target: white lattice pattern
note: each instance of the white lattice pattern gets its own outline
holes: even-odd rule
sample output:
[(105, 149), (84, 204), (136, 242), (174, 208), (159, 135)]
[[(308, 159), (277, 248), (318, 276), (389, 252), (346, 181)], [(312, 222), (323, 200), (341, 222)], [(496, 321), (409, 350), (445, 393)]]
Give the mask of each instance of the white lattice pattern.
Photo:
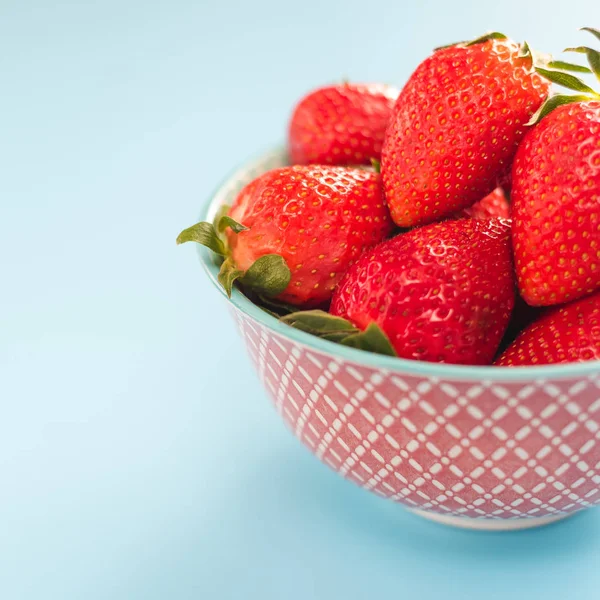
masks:
[(525, 383), (446, 381), (436, 378), (416, 377), (350, 363), (341, 358), (308, 349), (269, 330), (242, 313), (236, 312), (238, 323), (260, 378), (288, 426), (310, 450), (330, 467), (368, 490), (414, 508), (456, 516), (492, 519), (510, 519), (551, 516), (573, 512), (600, 502), (600, 377), (583, 380), (533, 381)]

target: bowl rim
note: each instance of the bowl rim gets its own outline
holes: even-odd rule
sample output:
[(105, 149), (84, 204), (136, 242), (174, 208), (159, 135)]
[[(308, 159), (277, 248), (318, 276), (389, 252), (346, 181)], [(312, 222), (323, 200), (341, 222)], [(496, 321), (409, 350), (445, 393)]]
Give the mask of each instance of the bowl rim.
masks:
[[(504, 382), (578, 378), (589, 377), (600, 374), (600, 360), (583, 362), (521, 367), (461, 365), (420, 361), (382, 355), (344, 346), (317, 337), (284, 324), (253, 303), (235, 287), (229, 299), (217, 279), (218, 267), (212, 258), (211, 252), (205, 247), (197, 245), (197, 249), (201, 263), (213, 284), (226, 299), (237, 309), (266, 328), (305, 347), (364, 366), (377, 368), (400, 374), (429, 378), (433, 377), (482, 383), (489, 382)], [(230, 171), (203, 204), (200, 220), (212, 221), (229, 186), (238, 179), (244, 177), (249, 170), (256, 169), (271, 160), (281, 160), (288, 155), (284, 146), (281, 145), (256, 155)]]

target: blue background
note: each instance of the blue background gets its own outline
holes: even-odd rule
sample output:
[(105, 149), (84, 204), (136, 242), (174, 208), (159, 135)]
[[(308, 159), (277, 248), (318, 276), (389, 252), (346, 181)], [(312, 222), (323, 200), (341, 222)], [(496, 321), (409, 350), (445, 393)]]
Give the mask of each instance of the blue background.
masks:
[(193, 247), (175, 247), (175, 234), (194, 221), (205, 198), (231, 167), (282, 140), (292, 104), (309, 88), (343, 78), (401, 83), (432, 47), (498, 29), (548, 52), (592, 40), (575, 28), (600, 24), (598, 0), (562, 3), (547, 1), (378, 3), (310, 1), (174, 1), (36, 2), (1, 0), (0, 5), (0, 407), (0, 597), (57, 599), (320, 598), (501, 598), (598, 599), (600, 583), (600, 511), (592, 511), (547, 529), (509, 534), (470, 533), (430, 524), (341, 480), (316, 461), (283, 428), (255, 378), (220, 297), (200, 270)]

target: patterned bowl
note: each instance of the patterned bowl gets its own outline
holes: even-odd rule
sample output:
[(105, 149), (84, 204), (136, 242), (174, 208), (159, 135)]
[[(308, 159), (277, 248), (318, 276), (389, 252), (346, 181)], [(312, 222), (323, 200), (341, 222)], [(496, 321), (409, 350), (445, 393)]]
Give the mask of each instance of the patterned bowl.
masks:
[[(564, 365), (521, 368), (497, 367), (470, 367), (419, 362), (372, 354), (325, 341), (280, 323), (235, 290), (229, 303), (260, 379), (288, 427), (321, 460), (343, 476), (378, 495), (397, 502), (423, 516), (447, 524), (480, 529), (518, 529), (547, 524), (600, 502), (600, 361)], [(218, 189), (201, 218), (211, 220), (220, 205), (231, 204), (242, 186), (264, 171), (286, 164), (286, 152), (277, 149), (240, 168)], [(202, 264), (219, 290), (216, 267), (208, 251), (199, 247)]]

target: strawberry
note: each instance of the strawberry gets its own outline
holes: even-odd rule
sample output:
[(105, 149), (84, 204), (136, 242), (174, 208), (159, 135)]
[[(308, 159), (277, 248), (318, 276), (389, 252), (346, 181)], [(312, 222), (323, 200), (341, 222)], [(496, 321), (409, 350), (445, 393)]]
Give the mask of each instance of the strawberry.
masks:
[(562, 303), (591, 293), (600, 286), (600, 102), (585, 102), (561, 106), (548, 115), (528, 135), (518, 151), (513, 170), (513, 239), (516, 268), (520, 292), (529, 304), (541, 306)]
[(498, 178), (506, 171), (526, 130), (525, 124), (542, 103), (548, 92), (549, 82), (535, 72), (531, 55), (526, 53), (525, 49), (501, 34), (493, 33), (473, 41), (440, 49), (420, 64), (401, 92), (395, 105), (382, 150), (381, 169), (385, 194), (394, 222), (401, 227), (420, 225), (439, 220), (470, 206), (496, 188)]
[(398, 90), (390, 86), (382, 85), (359, 85), (346, 83), (318, 89), (304, 97), (295, 108), (289, 127), (289, 150), (292, 163), (301, 164), (315, 163), (337, 165), (368, 164), (371, 158), (379, 159), (384, 136), (394, 102), (398, 95)]
[(510, 207), (503, 190), (498, 187), (480, 201), (469, 207), (463, 210), (458, 214), (461, 216), (479, 219), (485, 219), (495, 217), (509, 218), (510, 214)]
[[(383, 196), (379, 174), (367, 170), (333, 166), (293, 166), (276, 169), (263, 174), (243, 188), (226, 216), (219, 219), (216, 227), (207, 223), (200, 223), (181, 233), (177, 242), (196, 241), (206, 245), (225, 258), (219, 279), (229, 294), (236, 278), (246, 288), (296, 306), (313, 307), (328, 302), (338, 281), (364, 250), (380, 242), (391, 233), (393, 226)], [(226, 244), (218, 236), (219, 231), (226, 231)]]
[(499, 366), (515, 366), (538, 365), (571, 362), (576, 362), (600, 359), (600, 292), (589, 297), (581, 299), (566, 305), (554, 308), (523, 331), (501, 356), (494, 363)]
[(513, 270), (510, 243), (510, 221), (494, 218), (485, 220), (469, 219), (446, 221), (410, 231), (385, 242), (363, 255), (357, 263), (348, 270), (335, 292), (330, 309), (331, 314), (345, 319), (363, 331), (373, 322), (381, 328), (400, 357), (427, 361), (463, 364), (490, 364), (509, 321), (514, 302)]
[[(527, 134), (516, 155), (512, 171), (513, 243), (518, 283), (521, 295), (530, 305), (545, 306), (567, 302), (591, 293), (600, 288), (600, 95), (573, 76), (562, 75), (554, 80), (581, 93), (575, 96), (553, 96), (541, 109), (538, 116), (540, 122)], [(600, 53), (588, 48), (582, 47), (573, 50), (587, 52), (590, 62), (600, 80)]]

